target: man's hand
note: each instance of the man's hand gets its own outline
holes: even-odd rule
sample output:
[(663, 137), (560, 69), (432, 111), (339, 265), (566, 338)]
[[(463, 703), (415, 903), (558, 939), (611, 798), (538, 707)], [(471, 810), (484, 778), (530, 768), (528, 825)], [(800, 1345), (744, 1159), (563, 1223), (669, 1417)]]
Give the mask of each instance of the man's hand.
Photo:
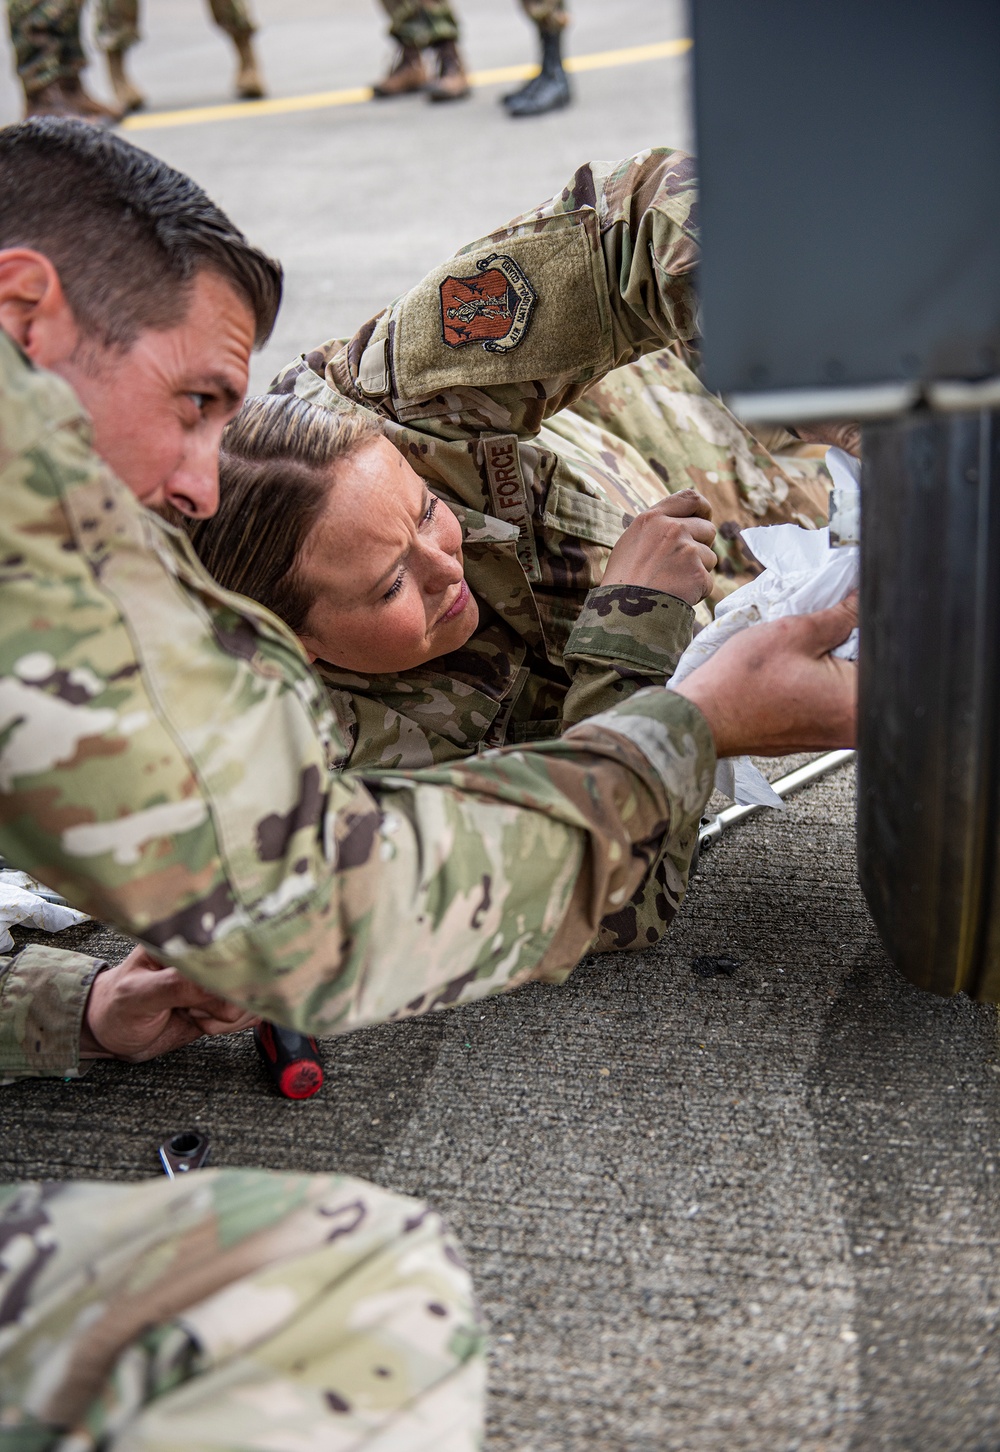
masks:
[(206, 991), (171, 968), (163, 967), (140, 946), (135, 948), (121, 963), (98, 974), (92, 985), (85, 1012), (81, 1044), (81, 1058), (114, 1057), (137, 1063), (186, 1045), (200, 1036), (235, 1032), (259, 1022), (258, 1018)]
[(716, 532), (710, 521), (710, 507), (707, 501), (692, 488), (675, 494), (636, 517), (613, 548), (602, 581), (603, 585), (638, 585), (668, 593), (694, 606), (708, 595), (712, 587), (711, 572), (718, 560), (711, 548)]
[(839, 605), (827, 610), (750, 627), (731, 638), (675, 688), (699, 708), (712, 729), (718, 756), (781, 755), (796, 751), (844, 748), (855, 745), (857, 698), (857, 669), (854, 663), (833, 658), (828, 652), (845, 640), (857, 623), (857, 596), (853, 595)]

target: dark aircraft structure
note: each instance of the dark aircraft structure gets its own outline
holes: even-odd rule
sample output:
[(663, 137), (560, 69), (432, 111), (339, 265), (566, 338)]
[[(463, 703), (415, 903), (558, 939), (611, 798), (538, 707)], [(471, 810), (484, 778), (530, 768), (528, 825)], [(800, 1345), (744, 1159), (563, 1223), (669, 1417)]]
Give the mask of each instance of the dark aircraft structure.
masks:
[(693, 0), (696, 108), (704, 251), (702, 288), (705, 381), (751, 424), (849, 418), (863, 423), (858, 851), (861, 883), (884, 943), (905, 976), (924, 988), (1000, 1002), (1000, 67), (1000, 4), (983, 0)]

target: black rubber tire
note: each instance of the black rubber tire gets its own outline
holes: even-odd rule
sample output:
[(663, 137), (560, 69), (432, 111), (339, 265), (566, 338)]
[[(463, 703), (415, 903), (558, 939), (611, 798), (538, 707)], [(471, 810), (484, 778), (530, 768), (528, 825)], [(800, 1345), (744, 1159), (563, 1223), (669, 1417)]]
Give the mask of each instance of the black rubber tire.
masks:
[(901, 971), (915, 984), (942, 994), (960, 992), (1000, 1001), (1000, 892), (997, 885), (998, 755), (1000, 728), (1000, 413), (925, 414), (865, 428), (863, 455), (858, 850), (861, 883), (885, 946)]

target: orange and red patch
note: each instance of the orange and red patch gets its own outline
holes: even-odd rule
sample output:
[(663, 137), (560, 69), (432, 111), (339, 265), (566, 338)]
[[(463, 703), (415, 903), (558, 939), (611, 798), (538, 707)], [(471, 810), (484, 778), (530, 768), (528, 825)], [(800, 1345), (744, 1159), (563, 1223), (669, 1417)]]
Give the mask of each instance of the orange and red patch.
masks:
[(526, 333), (536, 301), (536, 294), (518, 264), (511, 258), (501, 254), (494, 254), (477, 262), (477, 274), (463, 277), (447, 276), (440, 285), (443, 340), (448, 347), (458, 348), (478, 343), (488, 352), (506, 352), (519, 345)]

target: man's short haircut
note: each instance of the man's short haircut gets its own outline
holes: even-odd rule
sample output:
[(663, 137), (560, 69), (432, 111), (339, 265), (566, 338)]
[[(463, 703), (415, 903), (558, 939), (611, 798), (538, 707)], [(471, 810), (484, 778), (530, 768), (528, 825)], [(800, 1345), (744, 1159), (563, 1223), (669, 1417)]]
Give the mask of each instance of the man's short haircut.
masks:
[(58, 118), (37, 118), (0, 130), (0, 248), (29, 247), (47, 256), (58, 273), (68, 303), (83, 333), (106, 346), (128, 348), (142, 331), (170, 329), (183, 318), (195, 277), (204, 269), (215, 273), (245, 299), (255, 318), (255, 344), (260, 347), (270, 335), (281, 298), (282, 276), (280, 265), (249, 244), (238, 229), (192, 180), (116, 135), (83, 122)]

